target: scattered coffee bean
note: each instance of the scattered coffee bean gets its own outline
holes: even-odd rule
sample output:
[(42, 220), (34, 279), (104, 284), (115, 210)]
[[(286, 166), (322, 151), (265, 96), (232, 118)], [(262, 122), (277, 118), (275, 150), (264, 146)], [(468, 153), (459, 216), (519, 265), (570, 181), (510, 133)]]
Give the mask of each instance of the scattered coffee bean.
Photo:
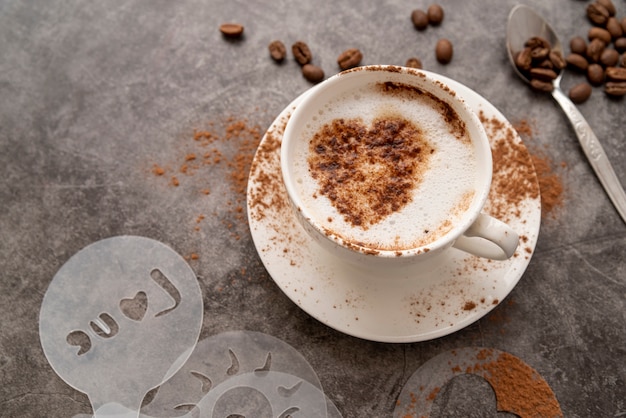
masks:
[(588, 46), (586, 55), (590, 62), (598, 62), (600, 57), (606, 46), (604, 42), (599, 39), (595, 38), (590, 42)]
[(435, 25), (435, 26), (441, 24), (444, 18), (444, 12), (441, 6), (437, 4), (433, 4), (428, 7), (427, 12), (428, 19), (430, 24)]
[(423, 68), (421, 60), (417, 59), (419, 58), (411, 57), (413, 58), (410, 58), (406, 61), (405, 66), (410, 68), (421, 69)]
[(616, 8), (611, 0), (597, 0), (597, 3), (601, 5), (606, 8), (610, 16), (615, 16), (616, 12)]
[(620, 55), (618, 51), (614, 49), (606, 48), (602, 53), (600, 57), (600, 64), (606, 67), (613, 67), (617, 65), (620, 59)]
[(610, 67), (606, 69), (606, 74), (607, 80), (615, 82), (626, 82), (626, 68), (622, 67)]
[(304, 65), (308, 63), (312, 60), (312, 55), (308, 46), (305, 42), (301, 41), (296, 41), (292, 46), (292, 52), (296, 61), (301, 65)]
[(360, 50), (356, 48), (350, 48), (341, 53), (337, 58), (337, 62), (341, 70), (346, 70), (358, 66), (362, 60), (363, 56)]
[(624, 17), (620, 20), (620, 24), (622, 28), (624, 34), (626, 34), (626, 17)]
[(626, 52), (626, 37), (622, 37), (617, 39), (614, 41), (614, 46), (617, 51), (621, 53)]
[(220, 32), (225, 36), (229, 38), (238, 38), (242, 36), (244, 31), (244, 27), (240, 24), (234, 23), (222, 23), (219, 28)]
[(572, 53), (567, 56), (566, 59), (567, 64), (574, 69), (584, 73), (587, 69), (589, 64), (587, 60), (583, 55)]
[(612, 37), (612, 39), (616, 39), (622, 37), (624, 34), (622, 27), (619, 22), (615, 17), (611, 17), (607, 22), (606, 28)]
[(619, 97), (626, 95), (626, 82), (607, 82), (604, 89), (605, 93), (610, 96)]
[(588, 33), (588, 38), (591, 42), (594, 39), (599, 39), (605, 43), (606, 44), (610, 43), (612, 39), (611, 33), (607, 30), (603, 28), (597, 27), (591, 27)]
[(435, 49), (436, 60), (442, 64), (448, 64), (452, 60), (453, 54), (453, 48), (452, 43), (447, 39), (443, 38), (438, 40)]
[(302, 66), (302, 73), (305, 79), (313, 83), (318, 83), (324, 79), (324, 73), (323, 69), (319, 67), (312, 64), (306, 64)]
[(590, 21), (594, 24), (600, 26), (605, 26), (607, 22), (610, 15), (608, 10), (602, 5), (598, 3), (590, 3), (587, 8), (587, 16)]
[(592, 92), (592, 88), (590, 84), (583, 82), (572, 87), (569, 92), (569, 96), (573, 103), (579, 104), (585, 102), (590, 96)]
[(589, 64), (587, 71), (587, 78), (592, 85), (597, 86), (601, 85), (604, 81), (604, 70), (602, 66), (596, 63)]
[(412, 11), (411, 18), (413, 24), (416, 29), (421, 31), (426, 29), (429, 23), (429, 19), (427, 13), (420, 9), (417, 9)]
[(586, 54), (587, 46), (585, 39), (579, 36), (576, 36), (570, 40), (570, 48), (571, 52), (577, 54), (582, 55)]
[(270, 55), (273, 60), (277, 62), (281, 62), (285, 59), (286, 55), (286, 48), (284, 44), (279, 40), (275, 40), (270, 43), (268, 47)]

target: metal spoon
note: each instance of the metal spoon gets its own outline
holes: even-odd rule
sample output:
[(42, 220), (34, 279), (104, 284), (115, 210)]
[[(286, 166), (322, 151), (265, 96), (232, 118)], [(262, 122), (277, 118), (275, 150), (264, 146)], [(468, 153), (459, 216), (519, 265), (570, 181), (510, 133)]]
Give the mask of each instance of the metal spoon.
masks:
[[(626, 195), (600, 143), (591, 128), (577, 108), (563, 92), (560, 87), (560, 83), (563, 72), (562, 70), (559, 75), (553, 82), (552, 96), (562, 108), (572, 125), (579, 140), (581, 146), (602, 185), (624, 222), (626, 222)], [(517, 5), (511, 11), (508, 18), (507, 31), (507, 49), (509, 58), (517, 74), (526, 82), (531, 82), (524, 74), (520, 72), (515, 64), (515, 57), (524, 47), (524, 43), (533, 36), (539, 36), (549, 41), (553, 50), (562, 53), (562, 46), (556, 34), (546, 21), (530, 8), (524, 5)]]

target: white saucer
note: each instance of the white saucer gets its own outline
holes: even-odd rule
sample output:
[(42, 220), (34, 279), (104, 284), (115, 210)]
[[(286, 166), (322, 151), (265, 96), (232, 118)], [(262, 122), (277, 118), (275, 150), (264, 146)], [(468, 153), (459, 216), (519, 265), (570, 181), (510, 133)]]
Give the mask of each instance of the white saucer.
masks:
[(512, 203), (493, 188), (484, 211), (499, 216), (522, 236), (516, 255), (507, 261), (491, 261), (474, 257), (455, 249), (448, 250), (442, 263), (426, 271), (419, 267), (374, 271), (348, 265), (324, 250), (306, 234), (291, 211), (283, 185), (280, 167), (280, 141), (290, 114), (307, 92), (296, 99), (278, 116), (263, 138), (253, 162), (248, 185), (248, 218), (255, 246), (268, 272), (284, 293), (306, 312), (323, 323), (341, 332), (364, 339), (382, 342), (418, 342), (440, 337), (468, 326), (496, 307), (514, 288), (528, 265), (537, 241), (541, 217), (539, 189), (531, 158), (515, 130), (500, 112), (485, 99), (470, 89), (448, 78), (430, 73), (456, 91), (480, 115), (492, 143), (507, 141), (513, 144), (506, 159), (510, 164), (499, 172), (494, 161), (494, 184), (504, 184), (519, 172), (526, 172), (524, 201)]

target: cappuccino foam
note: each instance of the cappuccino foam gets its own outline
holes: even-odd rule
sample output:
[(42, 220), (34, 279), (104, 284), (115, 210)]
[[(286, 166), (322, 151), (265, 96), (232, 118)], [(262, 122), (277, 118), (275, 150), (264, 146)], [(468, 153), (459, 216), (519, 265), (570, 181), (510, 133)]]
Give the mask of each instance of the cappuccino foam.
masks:
[(426, 92), (408, 85), (393, 83), (371, 83), (336, 98), (310, 117), (304, 128), (294, 151), (294, 170), (297, 192), (317, 223), (328, 234), (339, 236), (346, 242), (376, 251), (385, 250), (399, 251), (427, 246), (454, 228), (463, 218), (474, 198), (478, 183), (477, 165), (474, 146), (464, 123), (449, 105)]

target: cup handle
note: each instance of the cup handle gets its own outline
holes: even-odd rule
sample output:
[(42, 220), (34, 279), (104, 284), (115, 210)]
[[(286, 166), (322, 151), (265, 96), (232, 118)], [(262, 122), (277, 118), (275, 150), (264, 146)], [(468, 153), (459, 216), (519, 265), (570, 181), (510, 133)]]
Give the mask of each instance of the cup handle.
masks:
[(455, 241), (453, 247), (477, 256), (495, 260), (505, 260), (511, 257), (515, 252), (519, 244), (519, 236), (513, 229), (503, 222), (488, 215), (481, 213), (476, 220), (464, 234)]

